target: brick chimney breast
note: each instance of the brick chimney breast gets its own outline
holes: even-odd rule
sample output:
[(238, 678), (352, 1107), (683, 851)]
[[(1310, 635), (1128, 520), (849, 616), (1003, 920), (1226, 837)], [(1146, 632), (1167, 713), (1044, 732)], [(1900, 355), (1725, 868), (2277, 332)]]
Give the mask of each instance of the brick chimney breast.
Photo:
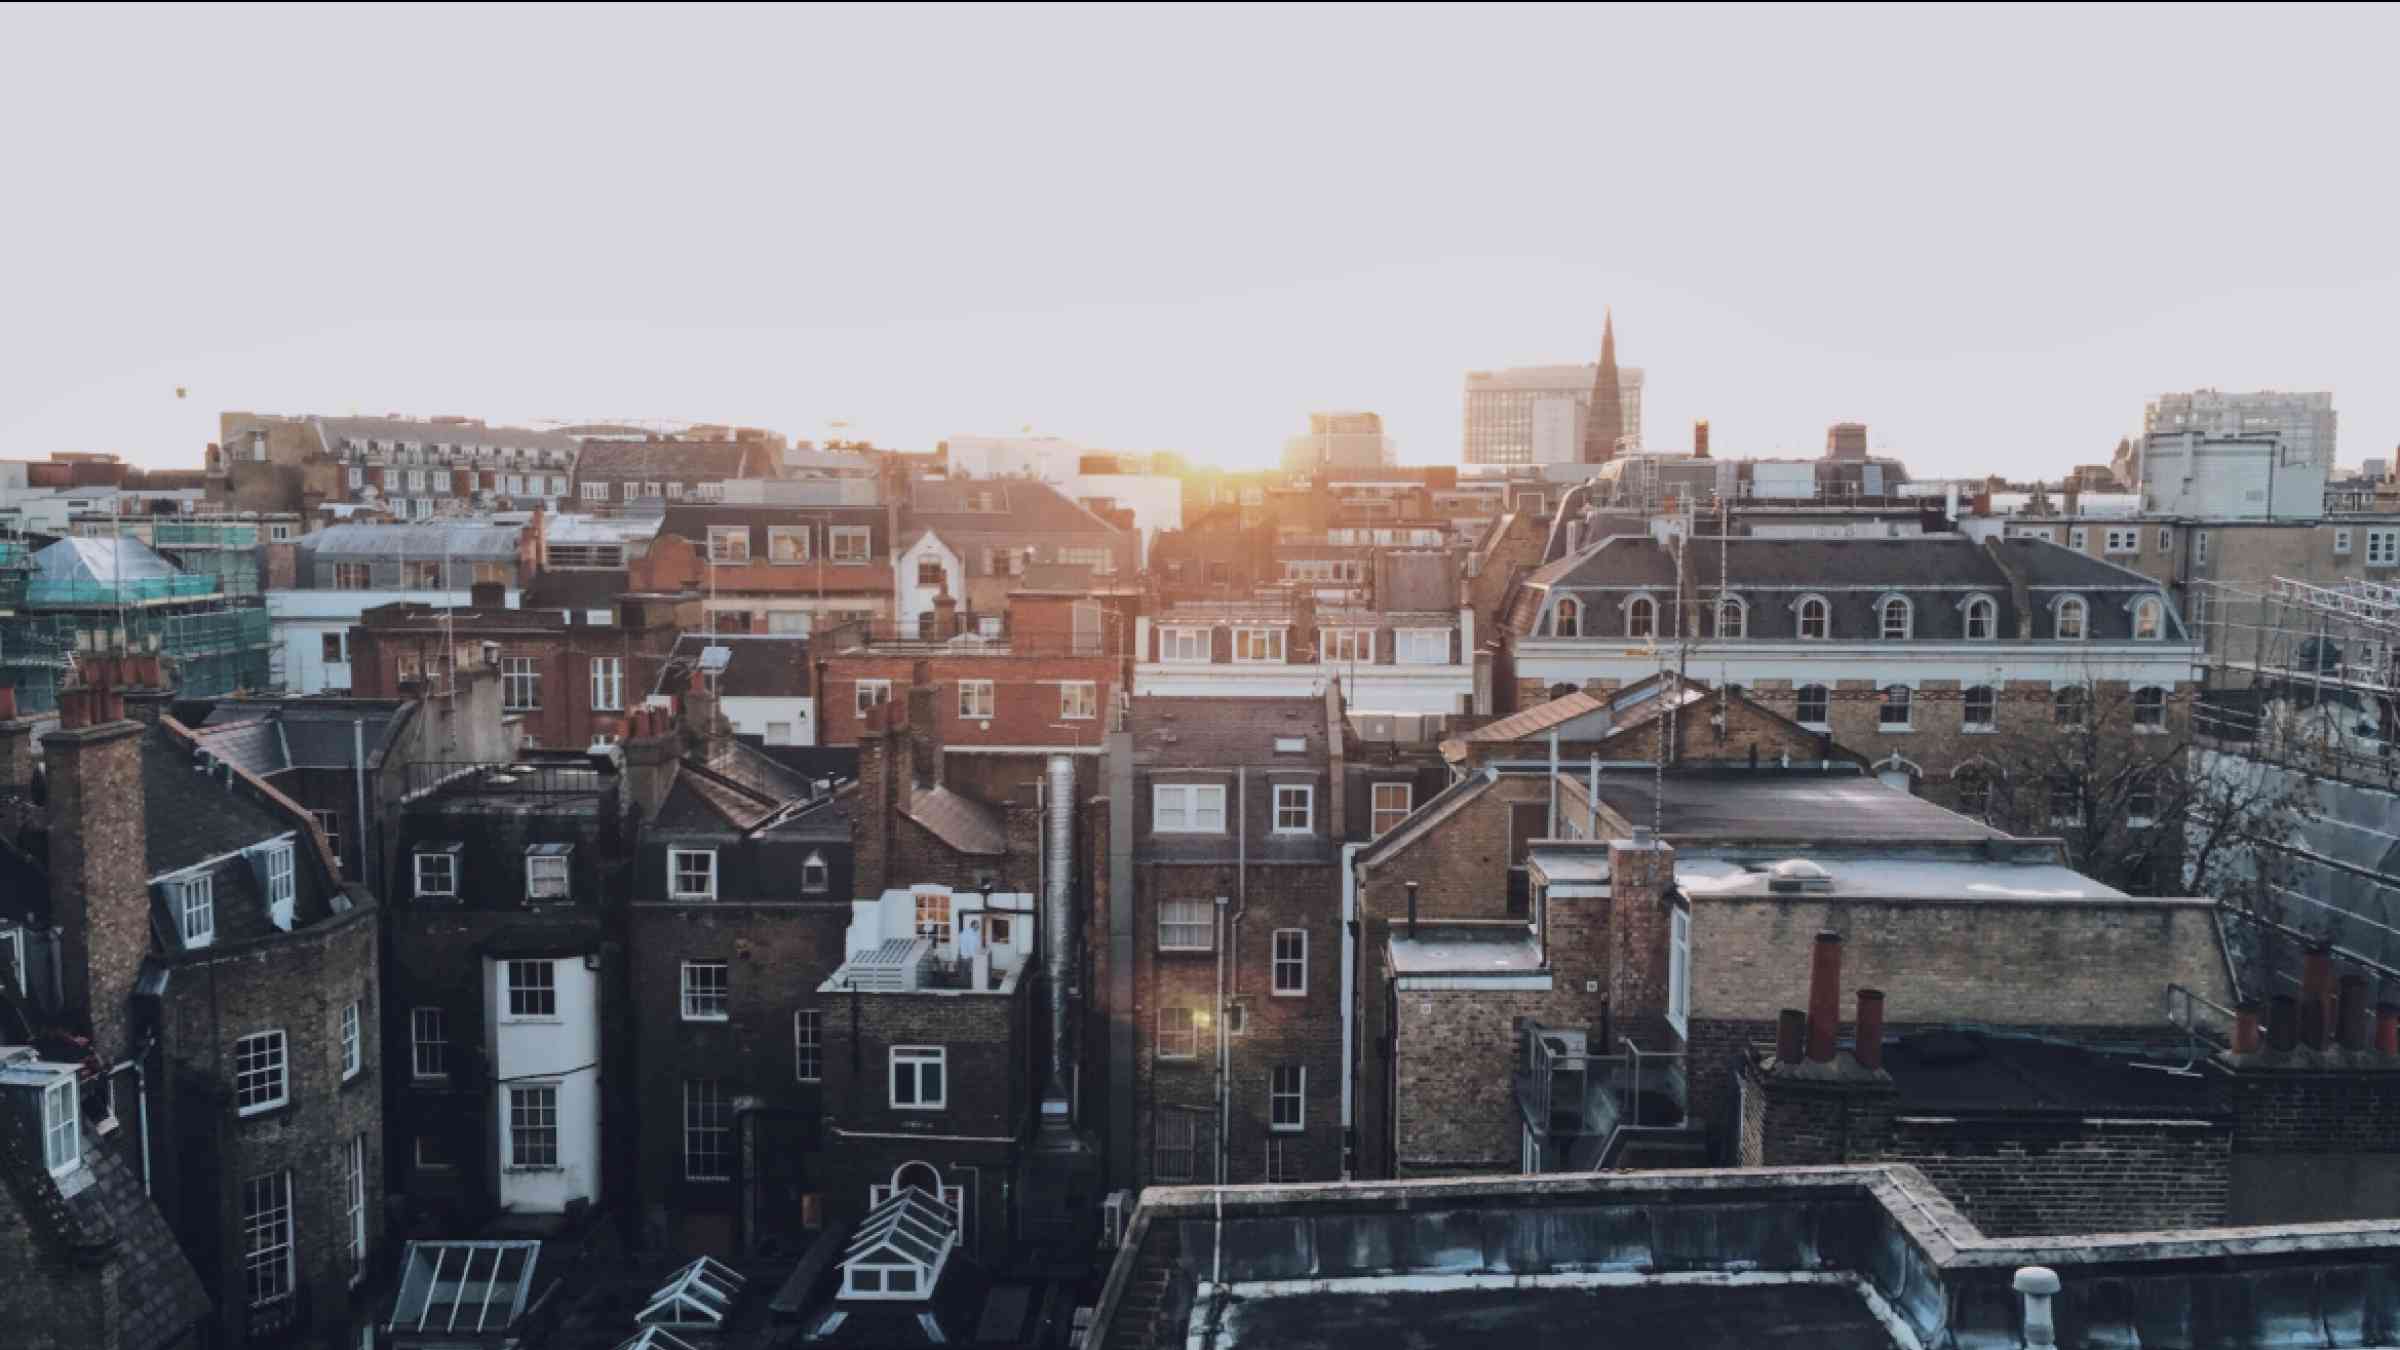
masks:
[[(146, 805), (142, 783), (140, 723), (117, 719), (71, 726), (42, 738), (48, 767), (49, 865), (53, 914), (62, 931), (62, 972), (67, 1016), (92, 1028), (94, 1051), (109, 1063), (121, 1058), (127, 1047), (127, 1003), (151, 938), (146, 851)], [(83, 713), (108, 703), (103, 689), (72, 690)]]

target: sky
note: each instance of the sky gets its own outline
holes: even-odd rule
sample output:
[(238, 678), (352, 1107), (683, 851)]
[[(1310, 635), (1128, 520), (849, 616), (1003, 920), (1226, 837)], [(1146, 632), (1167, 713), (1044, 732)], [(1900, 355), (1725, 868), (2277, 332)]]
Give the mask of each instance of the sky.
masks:
[(0, 8), (0, 458), (107, 449), (147, 466), (196, 466), (223, 410), (734, 422), (921, 450), (950, 435), (1033, 431), (1236, 467), (1269, 465), (1312, 408), (1379, 410), (1407, 462), (1456, 462), (1466, 370), (1593, 359), (1610, 308), (1623, 362), (1647, 371), (1646, 444), (1681, 449), (1706, 417), (1717, 454), (1816, 453), (1830, 422), (1855, 418), (1917, 474), (2053, 474), (2107, 457), (2156, 392), (2199, 387), (2333, 389), (2344, 464), (2400, 446), (2400, 122), (2389, 95), (2400, 8), (1774, 8), (650, 8)]

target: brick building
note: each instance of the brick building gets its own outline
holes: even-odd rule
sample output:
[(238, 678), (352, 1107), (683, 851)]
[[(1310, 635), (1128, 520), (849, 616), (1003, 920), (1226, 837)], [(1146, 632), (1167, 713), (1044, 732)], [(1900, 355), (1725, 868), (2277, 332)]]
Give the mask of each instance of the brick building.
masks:
[(220, 444), (210, 446), (206, 466), (209, 501), (249, 510), (297, 511), (312, 519), (327, 502), (372, 505), (403, 521), (546, 505), (553, 512), (568, 498), (579, 447), (577, 439), (562, 432), (493, 426), (469, 417), (402, 418), (290, 416), (229, 412), (220, 416)]
[(689, 591), (704, 594), (716, 631), (806, 635), (843, 622), (889, 620), (894, 593), (892, 508), (852, 491), (829, 491), (824, 505), (670, 503), (648, 555), (632, 564), (630, 588), (653, 592)]
[(584, 509), (652, 500), (668, 502), (721, 499), (727, 481), (779, 478), (784, 444), (776, 434), (743, 430), (729, 437), (649, 437), (641, 439), (598, 437), (583, 440), (572, 467), (573, 500)]
[[(377, 910), (365, 889), (345, 886), (308, 813), (259, 778), (208, 753), (198, 737), (163, 712), (169, 698), (154, 659), (94, 661), (64, 697), (60, 729), (43, 739), (46, 808), (39, 827), (18, 836), (16, 863), (43, 876), (47, 912), (20, 915), (26, 982), (17, 1010), (41, 1039), (76, 1037), (96, 1075), (94, 1113), (115, 1123), (109, 1145), (138, 1170), (214, 1302), (213, 1338), (237, 1346), (284, 1337), (347, 1338), (366, 1318), (383, 1212)], [(21, 743), (0, 756), (15, 774), (32, 763)], [(9, 722), (0, 737), (21, 742), (31, 727)]]

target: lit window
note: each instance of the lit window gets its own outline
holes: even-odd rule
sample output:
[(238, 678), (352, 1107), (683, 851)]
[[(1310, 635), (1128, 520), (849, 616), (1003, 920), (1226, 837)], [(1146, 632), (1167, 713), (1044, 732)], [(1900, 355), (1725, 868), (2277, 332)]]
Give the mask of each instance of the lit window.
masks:
[(729, 1015), (729, 965), (724, 962), (685, 962), (682, 966), (682, 1019), (689, 1021), (725, 1021)]
[(1795, 720), (1810, 727), (1822, 728), (1829, 722), (1829, 692), (1825, 686), (1812, 684), (1801, 687), (1797, 692)]
[(280, 1029), (256, 1033), (241, 1038), (236, 1042), (234, 1087), (238, 1114), (248, 1115), (282, 1106), (288, 1101), (288, 1067), (286, 1037)]
[(890, 1106), (896, 1110), (938, 1110), (946, 1107), (946, 1047), (896, 1046), (890, 1050)]
[(42, 1132), (45, 1164), (54, 1177), (71, 1171), (81, 1164), (81, 1144), (78, 1117), (79, 1097), (75, 1073), (69, 1070), (42, 1089)]
[(254, 1308), (268, 1306), (292, 1297), (295, 1286), (293, 1214), (290, 1173), (278, 1172), (246, 1180), (243, 1186), (243, 1220), (247, 1306)]
[(2145, 687), (2135, 691), (2133, 695), (2133, 724), (2137, 729), (2155, 731), (2164, 730), (2167, 702), (2166, 690), (2155, 687)]
[(1323, 644), (1322, 659), (1329, 662), (1355, 664), (1373, 662), (1375, 658), (1374, 629), (1328, 628), (1323, 631)]
[(416, 1078), (438, 1078), (447, 1076), (446, 1057), (446, 1015), (440, 1007), (419, 1007), (411, 1011), (412, 1073)]
[(1901, 640), (1911, 636), (1911, 608), (1907, 600), (1897, 597), (1885, 599), (1880, 607), (1881, 635), (1886, 640)]
[(1097, 683), (1089, 681), (1069, 681), (1061, 684), (1061, 720), (1085, 720), (1097, 718)]
[(1561, 597), (1554, 605), (1552, 623), (1552, 635), (1559, 637), (1580, 637), (1582, 605), (1580, 601), (1572, 597)]
[(795, 1012), (794, 1029), (796, 1078), (802, 1082), (819, 1082), (822, 1077), (822, 1036), (821, 1013), (815, 1009), (802, 1009)]
[(366, 590), (371, 588), (371, 570), (369, 564), (357, 563), (335, 563), (333, 567), (333, 590)]
[(527, 896), (529, 900), (565, 900), (570, 898), (569, 856), (561, 853), (531, 853), (526, 857), (527, 879)]
[(1969, 600), (1965, 612), (1965, 635), (1968, 639), (1987, 640), (1996, 637), (1996, 603), (1988, 597), (1978, 596)]
[(723, 1181), (731, 1178), (731, 1107), (720, 1080), (713, 1079), (685, 1079), (684, 1084), (684, 1162), (687, 1181)]
[(1963, 691), (1962, 729), (1987, 731), (1994, 729), (1996, 714), (1995, 690), (1988, 686), (1972, 686)]
[(1829, 633), (1829, 609), (1826, 601), (1821, 598), (1812, 596), (1803, 599), (1798, 609), (1798, 636), (1804, 639), (1819, 640), (1827, 638)]
[(1448, 664), (1451, 657), (1451, 632), (1446, 629), (1432, 630), (1403, 630), (1396, 634), (1396, 663), (1401, 664)]
[(1655, 637), (1656, 625), (1656, 602), (1645, 596), (1637, 596), (1630, 601), (1627, 610), (1627, 635), (1633, 637)]
[(1159, 945), (1161, 950), (1184, 951), (1209, 951), (1214, 949), (1214, 904), (1208, 899), (1165, 899), (1160, 902)]
[(354, 1000), (345, 1004), (341, 1010), (339, 1022), (339, 1037), (342, 1065), (342, 1078), (346, 1081), (357, 1076), (363, 1067), (361, 1004)]
[(1285, 658), (1284, 630), (1279, 628), (1235, 629), (1234, 660), (1238, 662), (1282, 662)]
[(559, 1161), (558, 1110), (558, 1087), (554, 1084), (512, 1084), (509, 1091), (510, 1131), (510, 1152), (508, 1165), (519, 1168), (556, 1167)]
[(812, 526), (769, 526), (768, 530), (769, 562), (776, 564), (801, 564), (811, 561)]
[(1904, 730), (1909, 728), (1911, 720), (1912, 691), (1905, 685), (1892, 685), (1883, 690), (1879, 718), (1879, 728), (1885, 731)]
[(1225, 787), (1221, 785), (1154, 785), (1153, 831), (1160, 833), (1223, 833), (1225, 829)]
[(716, 853), (712, 850), (671, 849), (669, 850), (668, 877), (670, 899), (714, 899), (716, 895)]
[(213, 877), (207, 873), (166, 883), (184, 944), (188, 948), (206, 947), (212, 943), (214, 934)]
[(1200, 1017), (1196, 1009), (1188, 1006), (1168, 1006), (1159, 1009), (1155, 1055), (1162, 1059), (1192, 1059), (1198, 1054)]
[(959, 685), (959, 716), (970, 719), (989, 719), (995, 715), (996, 697), (995, 682), (988, 680), (960, 680)]
[(1313, 786), (1278, 785), (1275, 789), (1275, 811), (1274, 832), (1279, 833), (1307, 833), (1313, 829)]
[(2137, 602), (2134, 612), (2134, 637), (2138, 640), (2154, 640), (2161, 637), (2163, 630), (2163, 604), (2155, 598), (2145, 598)]
[(1270, 1128), (1276, 1131), (1297, 1131), (1304, 1128), (1306, 1067), (1297, 1065), (1278, 1065), (1272, 1069), (1270, 1088)]
[(1272, 992), (1279, 996), (1300, 996), (1306, 994), (1308, 985), (1306, 964), (1307, 933), (1300, 929), (1276, 929), (1272, 936)]
[(747, 526), (713, 526), (708, 528), (707, 542), (710, 562), (718, 563), (747, 563), (750, 558), (750, 532)]
[(2064, 640), (2080, 640), (2086, 637), (2087, 629), (2087, 603), (2079, 597), (2066, 597), (2058, 602), (2055, 621), (2057, 638)]
[(829, 889), (829, 869), (823, 854), (812, 851), (804, 861), (801, 870), (802, 889), (804, 893), (823, 893)]
[(1377, 783), (1372, 787), (1372, 833), (1377, 836), (1384, 834), (1406, 819), (1413, 809), (1413, 785), (1408, 783)]

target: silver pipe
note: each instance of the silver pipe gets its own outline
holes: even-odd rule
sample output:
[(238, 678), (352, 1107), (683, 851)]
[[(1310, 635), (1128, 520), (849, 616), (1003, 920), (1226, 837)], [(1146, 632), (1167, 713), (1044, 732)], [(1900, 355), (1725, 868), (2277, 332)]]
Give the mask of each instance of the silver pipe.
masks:
[(1044, 942), (1051, 1020), (1050, 1078), (1043, 1108), (1045, 1120), (1056, 1115), (1058, 1125), (1070, 1123), (1072, 1111), (1069, 1076), (1072, 1040), (1071, 953), (1073, 925), (1072, 900), (1073, 818), (1075, 795), (1075, 766), (1071, 756), (1051, 755), (1046, 766), (1047, 792), (1044, 850), (1045, 924)]

